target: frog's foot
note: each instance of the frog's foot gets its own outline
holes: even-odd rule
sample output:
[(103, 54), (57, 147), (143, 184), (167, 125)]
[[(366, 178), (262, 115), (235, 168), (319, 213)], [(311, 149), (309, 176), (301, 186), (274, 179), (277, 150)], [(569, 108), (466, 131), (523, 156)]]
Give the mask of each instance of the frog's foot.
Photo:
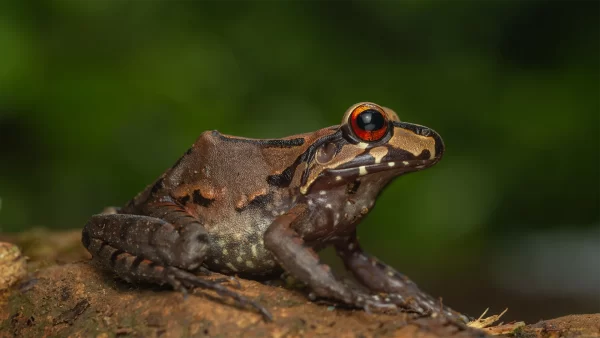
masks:
[(404, 295), (397, 293), (393, 293), (374, 295), (377, 299), (382, 299), (386, 302), (390, 302), (394, 304), (403, 311), (418, 314), (419, 316), (444, 317), (465, 324), (469, 321), (468, 317), (460, 313), (445, 306), (440, 299), (436, 301), (433, 297), (419, 291)]
[(439, 300), (421, 291), (414, 282), (388, 265), (380, 261), (362, 250), (355, 234), (344, 241), (336, 242), (336, 250), (338, 254), (342, 259), (347, 267), (361, 284), (373, 292), (376, 300), (382, 300), (386, 303), (392, 303), (407, 312), (411, 312), (416, 313), (422, 316), (443, 316), (466, 324), (469, 321), (467, 317), (447, 307)]
[[(210, 280), (215, 283), (223, 283), (230, 282), (232, 287), (233, 286), (237, 289), (241, 289), (241, 284), (238, 279), (234, 276), (224, 276), (226, 277), (221, 277)], [(215, 273), (202, 265), (198, 270), (198, 272), (202, 274), (204, 276), (211, 276)]]
[[(352, 288), (348, 289), (351, 295), (346, 298), (341, 305), (343, 307), (356, 308), (361, 309), (368, 313), (379, 312), (397, 311), (399, 310), (398, 306), (389, 301), (385, 301), (380, 297), (367, 294), (362, 292), (358, 292)], [(331, 301), (340, 301), (336, 299), (333, 299), (329, 294), (320, 292), (319, 295), (313, 291), (308, 294), (309, 301), (326, 304), (331, 304)]]
[[(423, 316), (431, 316), (434, 312), (431, 308), (422, 304), (420, 305), (412, 299), (408, 300), (397, 294), (370, 294), (362, 292), (358, 292), (353, 289), (354, 293), (353, 300), (349, 302), (349, 305), (363, 309), (368, 313), (385, 311), (384, 312), (396, 310), (395, 311), (414, 313)], [(316, 298), (313, 293), (312, 297)]]
[(165, 277), (167, 281), (173, 288), (186, 294), (188, 291), (197, 287), (212, 290), (225, 297), (232, 298), (239, 306), (246, 307), (251, 307), (257, 310), (263, 317), (267, 321), (273, 321), (273, 317), (267, 309), (261, 305), (240, 294), (229, 289), (222, 285), (222, 280), (227, 281), (231, 281), (231, 278), (220, 278), (216, 280), (206, 280), (184, 270), (173, 267), (169, 267), (165, 269), (166, 273)]

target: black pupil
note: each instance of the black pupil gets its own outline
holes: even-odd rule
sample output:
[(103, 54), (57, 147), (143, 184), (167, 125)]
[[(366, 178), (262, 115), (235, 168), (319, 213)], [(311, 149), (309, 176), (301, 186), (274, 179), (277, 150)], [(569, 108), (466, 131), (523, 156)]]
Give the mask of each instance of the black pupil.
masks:
[(374, 109), (369, 109), (364, 111), (359, 114), (356, 120), (358, 127), (366, 131), (374, 131), (383, 128), (385, 124), (385, 120), (382, 114), (378, 111)]

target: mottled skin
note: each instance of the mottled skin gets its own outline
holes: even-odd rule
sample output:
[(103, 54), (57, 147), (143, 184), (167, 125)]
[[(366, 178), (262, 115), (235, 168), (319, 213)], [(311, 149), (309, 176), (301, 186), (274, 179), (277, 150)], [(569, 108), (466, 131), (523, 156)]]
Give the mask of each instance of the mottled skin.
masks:
[[(269, 319), (269, 314), (265, 309), (221, 284), (207, 280), (192, 273), (201, 269), (253, 277), (272, 275), (283, 269), (308, 285), (316, 296), (332, 299), (361, 308), (403, 308), (422, 314), (438, 313), (465, 321), (466, 317), (439, 304), (437, 300), (422, 292), (406, 277), (362, 251), (356, 239), (356, 226), (372, 208), (380, 191), (395, 177), (431, 166), (441, 159), (444, 148), (440, 135), (425, 127), (401, 122), (392, 110), (369, 103), (359, 103), (349, 108), (342, 120), (342, 124), (310, 133), (272, 140), (255, 140), (223, 135), (215, 131), (204, 132), (178, 162), (126, 205), (112, 213), (92, 216), (83, 231), (83, 243), (96, 260), (125, 280), (169, 284), (180, 290), (196, 287), (209, 288), (258, 309)], [(315, 251), (332, 244), (347, 267), (370, 292), (356, 290), (339, 281), (325, 264), (321, 263)], [(349, 122), (357, 112), (365, 110), (380, 112), (385, 119), (379, 140), (360, 139), (360, 131)]]

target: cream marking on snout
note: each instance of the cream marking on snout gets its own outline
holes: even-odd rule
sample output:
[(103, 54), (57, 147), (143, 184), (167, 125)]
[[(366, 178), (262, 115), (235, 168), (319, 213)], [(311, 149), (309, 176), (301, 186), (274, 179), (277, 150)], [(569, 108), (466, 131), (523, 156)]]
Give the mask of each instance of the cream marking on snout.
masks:
[(386, 154), (387, 156), (388, 150), (388, 148), (386, 147), (377, 147), (370, 150), (369, 154), (375, 158), (375, 163), (377, 164), (381, 163), (381, 161)]
[(362, 149), (366, 149), (368, 147), (368, 143), (361, 142), (357, 144), (357, 148), (358, 147)]
[(417, 158), (424, 150), (428, 150), (430, 154), (430, 159), (434, 159), (436, 155), (435, 146), (435, 139), (431, 136), (426, 136), (418, 135), (414, 132), (410, 130), (402, 128), (394, 128), (394, 137), (390, 138), (389, 144), (395, 148), (402, 149), (409, 152)]
[(363, 176), (367, 174), (367, 171), (365, 166), (360, 166), (359, 169), (359, 176)]
[(406, 161), (401, 162), (404, 164), (402, 165), (406, 165), (405, 166), (409, 164), (409, 163), (410, 162)]
[(388, 162), (388, 166), (390, 167), (394, 167), (395, 166), (395, 162)]

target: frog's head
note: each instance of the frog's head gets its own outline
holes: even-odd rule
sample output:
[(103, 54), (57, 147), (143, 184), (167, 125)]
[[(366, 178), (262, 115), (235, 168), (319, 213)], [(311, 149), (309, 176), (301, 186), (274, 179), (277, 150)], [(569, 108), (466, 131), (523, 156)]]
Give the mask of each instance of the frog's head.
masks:
[(407, 173), (424, 169), (433, 165), (441, 159), (444, 151), (444, 145), (442, 139), (435, 131), (423, 126), (402, 122), (393, 110), (368, 102), (352, 105), (344, 115), (341, 125), (323, 130), (307, 150), (305, 158), (306, 165), (299, 190), (305, 195), (309, 190), (318, 191), (359, 181), (371, 181), (382, 187), (394, 177)]

